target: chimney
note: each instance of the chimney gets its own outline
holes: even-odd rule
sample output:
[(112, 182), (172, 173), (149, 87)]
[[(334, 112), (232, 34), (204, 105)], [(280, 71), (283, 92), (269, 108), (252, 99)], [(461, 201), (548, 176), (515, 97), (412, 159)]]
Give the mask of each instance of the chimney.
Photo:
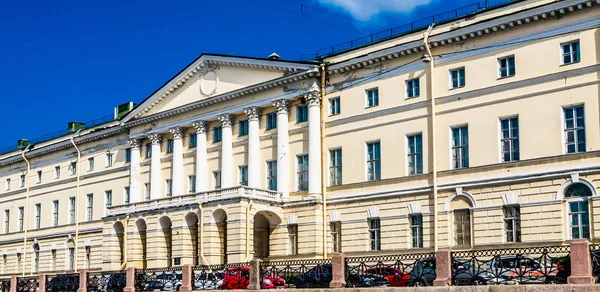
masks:
[(279, 60), (281, 57), (276, 53), (274, 52), (268, 56), (268, 59), (275, 60)]
[(30, 144), (29, 140), (25, 139), (19, 139), (18, 142), (18, 149), (21, 150), (26, 148)]
[(123, 117), (131, 111), (134, 107), (135, 106), (133, 102), (129, 102), (117, 106), (114, 110), (114, 119), (117, 120), (121, 119)]
[(68, 125), (68, 133), (74, 133), (81, 129), (83, 129), (85, 128), (85, 124), (84, 123), (76, 122), (69, 122)]

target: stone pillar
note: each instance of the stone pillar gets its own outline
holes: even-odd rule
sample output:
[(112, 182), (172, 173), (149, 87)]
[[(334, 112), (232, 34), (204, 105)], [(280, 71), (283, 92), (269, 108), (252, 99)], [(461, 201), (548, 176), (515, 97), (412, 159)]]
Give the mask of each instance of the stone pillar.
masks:
[(592, 284), (595, 282), (592, 273), (592, 266), (590, 250), (589, 246), (590, 244), (588, 240), (577, 240), (570, 243), (570, 256), (571, 274), (567, 280), (569, 284)]
[(290, 186), (290, 168), (289, 145), (289, 120), (288, 116), (289, 108), (289, 100), (278, 100), (272, 103), (277, 110), (277, 190), (282, 194), (283, 198), (289, 198)]
[(183, 133), (183, 128), (179, 127), (169, 129), (173, 136), (173, 142), (172, 165), (172, 195), (176, 196), (184, 194), (184, 182), (183, 159), (183, 143), (182, 139)]
[(130, 154), (130, 183), (129, 187), (130, 195), (130, 203), (135, 203), (143, 201), (143, 197), (141, 196), (140, 185), (140, 153), (141, 139), (129, 139), (128, 141), (131, 147)]
[(321, 95), (317, 92), (312, 92), (305, 95), (305, 99), (308, 103), (309, 140), (309, 151), (308, 155), (309, 169), (308, 173), (309, 177), (308, 195), (319, 198), (321, 197), (321, 133)]
[(126, 285), (124, 289), (123, 288), (123, 292), (136, 292), (135, 285), (136, 269), (133, 267), (128, 267), (126, 271)]
[(205, 121), (198, 121), (193, 123), (193, 125), (196, 129), (196, 133), (197, 137), (195, 173), (196, 177), (196, 192), (204, 192), (209, 189), (207, 179), (208, 175), (207, 170), (207, 137), (208, 123)]
[(221, 171), (221, 188), (229, 188), (234, 186), (233, 179), (233, 157), (232, 134), (232, 116), (228, 114), (224, 114), (218, 117), (222, 124), (222, 130)]
[(261, 288), (261, 267), (260, 269), (261, 260), (257, 258), (254, 259), (250, 261), (250, 282), (248, 288), (248, 290), (260, 290)]
[(38, 292), (46, 292), (46, 284), (47, 278), (46, 274), (40, 274), (39, 277), (39, 287)]
[(245, 112), (248, 117), (248, 160), (248, 186), (252, 188), (260, 188), (260, 137), (259, 128), (260, 108), (256, 107), (246, 108)]
[(179, 290), (184, 292), (188, 291), (192, 291), (194, 287), (193, 286), (193, 274), (192, 265), (187, 264), (182, 266), (182, 285)]
[(329, 287), (332, 288), (342, 288), (346, 287), (345, 274), (345, 255), (340, 253), (333, 253), (332, 256), (332, 280)]
[(444, 249), (436, 251), (436, 278), (433, 282), (434, 286), (450, 286), (452, 278), (452, 266), (451, 251), (448, 249)]
[(87, 292), (87, 270), (80, 270), (79, 273), (79, 287), (77, 290), (77, 292)]
[(160, 145), (162, 139), (161, 135), (157, 133), (153, 133), (148, 136), (151, 142), (151, 161), (150, 178), (151, 188), (150, 199), (157, 199), (162, 197), (161, 168)]
[(10, 278), (10, 292), (17, 292), (17, 283), (18, 279), (16, 275), (12, 275)]

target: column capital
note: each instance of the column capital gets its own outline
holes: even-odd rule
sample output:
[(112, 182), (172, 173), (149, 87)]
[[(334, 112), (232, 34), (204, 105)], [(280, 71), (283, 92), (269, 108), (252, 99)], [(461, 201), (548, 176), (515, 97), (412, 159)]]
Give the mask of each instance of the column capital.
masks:
[(318, 92), (311, 92), (304, 94), (304, 98), (307, 102), (309, 106), (320, 106), (321, 104), (321, 94)]
[(222, 127), (227, 128), (231, 127), (232, 125), (232, 115), (230, 114), (223, 114), (219, 116), (218, 117), (219, 121), (222, 123)]
[(199, 134), (206, 133), (208, 130), (208, 122), (206, 121), (197, 121), (192, 123), (192, 125), (196, 128), (196, 132)]
[(249, 120), (258, 120), (261, 114), (261, 109), (258, 107), (249, 107), (244, 110), (246, 115), (248, 116)]
[(159, 144), (161, 142), (162, 138), (162, 136), (158, 133), (153, 133), (148, 135), (148, 139), (150, 139), (151, 143), (154, 144)]
[(172, 133), (173, 136), (173, 139), (181, 139), (183, 135), (183, 128), (181, 127), (175, 127), (168, 130)]
[(132, 149), (139, 149), (141, 145), (141, 139), (128, 139), (128, 142)]
[(290, 101), (288, 100), (280, 99), (282, 100), (277, 100), (273, 102), (273, 106), (276, 108), (278, 113), (287, 114), (289, 109)]

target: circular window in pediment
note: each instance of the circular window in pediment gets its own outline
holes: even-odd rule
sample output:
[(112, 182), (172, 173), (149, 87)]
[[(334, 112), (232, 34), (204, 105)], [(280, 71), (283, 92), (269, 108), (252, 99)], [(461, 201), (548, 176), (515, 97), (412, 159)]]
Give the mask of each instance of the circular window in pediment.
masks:
[(216, 93), (219, 81), (217, 73), (215, 70), (210, 70), (203, 75), (201, 76), (200, 85), (200, 91), (202, 95), (206, 96), (210, 96)]

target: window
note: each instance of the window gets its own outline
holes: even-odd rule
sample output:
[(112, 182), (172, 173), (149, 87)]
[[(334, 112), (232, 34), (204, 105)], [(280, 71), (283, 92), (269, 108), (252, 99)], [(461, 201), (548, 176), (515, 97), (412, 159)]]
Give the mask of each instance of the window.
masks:
[(342, 183), (342, 149), (334, 149), (329, 151), (330, 153), (330, 164), (329, 168), (330, 172), (330, 186), (334, 186), (341, 185)]
[(24, 215), (24, 207), (19, 207), (18, 223), (18, 231), (23, 231), (23, 227), (24, 227), (23, 223)]
[(55, 172), (54, 177), (56, 179), (60, 178), (60, 168), (61, 170), (60, 166), (56, 166), (55, 168)]
[(580, 60), (580, 45), (579, 40), (568, 43), (561, 44), (562, 50), (562, 62), (563, 64), (567, 64), (578, 63)]
[(147, 158), (151, 158), (152, 154), (152, 150), (151, 143), (147, 143), (145, 149), (146, 149), (145, 153), (145, 157)]
[(333, 247), (333, 252), (338, 252), (338, 253), (342, 251), (341, 238), (341, 222), (337, 221), (339, 222), (331, 222), (330, 225)]
[(35, 211), (34, 224), (34, 228), (40, 228), (41, 212), (41, 204), (39, 203), (37, 204), (35, 204)]
[(266, 115), (266, 130), (268, 130), (275, 129), (277, 126), (277, 114), (278, 113), (274, 112)]
[(249, 131), (249, 121), (247, 120), (241, 120), (243, 121), (239, 121), (239, 136), (244, 136), (248, 135)]
[(106, 167), (111, 167), (113, 164), (113, 153), (107, 153), (106, 156)]
[(517, 161), (520, 159), (519, 146), (519, 135), (518, 118), (513, 116), (513, 118), (500, 119), (501, 133), (501, 153), (503, 162)]
[(330, 98), (329, 101), (329, 116), (341, 114), (340, 113), (340, 97), (336, 97), (334, 98)]
[(75, 162), (71, 162), (70, 167), (71, 173), (72, 175), (76, 175), (77, 173), (77, 163)]
[(422, 214), (414, 214), (409, 216), (410, 219), (411, 237), (412, 248), (422, 248), (423, 246), (423, 219)]
[(454, 169), (465, 168), (469, 166), (468, 148), (468, 129), (467, 125), (462, 127), (452, 128), (452, 164)]
[(378, 88), (372, 88), (374, 89), (369, 89), (365, 91), (366, 95), (366, 106), (369, 107), (373, 107), (378, 106), (379, 102), (378, 92)]
[(112, 190), (108, 190), (106, 191), (105, 192), (105, 212), (106, 212), (108, 208), (112, 206)]
[(372, 142), (367, 144), (367, 180), (370, 181), (377, 180), (381, 179), (381, 165), (380, 146), (380, 142)]
[(68, 251), (68, 270), (74, 270), (74, 259), (75, 249), (73, 248), (69, 248)]
[(420, 85), (419, 78), (415, 78), (417, 79), (414, 79), (406, 81), (406, 97), (409, 98), (419, 97), (420, 95)]
[(586, 152), (585, 120), (584, 113), (584, 105), (579, 106), (563, 108), (564, 113), (565, 127), (564, 131), (565, 139), (565, 147), (567, 153), (571, 153)]
[(129, 204), (130, 202), (130, 187), (128, 186), (126, 187), (124, 187), (124, 202), (125, 204)]
[(4, 212), (4, 233), (9, 233), (10, 231), (10, 210), (6, 209)]
[(86, 269), (89, 269), (91, 264), (91, 247), (89, 246), (85, 246), (85, 253), (86, 265)]
[(506, 206), (503, 208), (504, 214), (504, 218), (506, 237), (506, 242), (521, 242), (520, 214), (520, 206)]
[(305, 122), (308, 121), (308, 107), (305, 105), (301, 105), (296, 107), (296, 122), (299, 123)]
[(511, 77), (515, 75), (515, 57), (513, 56), (507, 56), (509, 57), (499, 58), (498, 60), (499, 76), (500, 78)]
[(53, 249), (51, 251), (52, 262), (51, 263), (51, 270), (56, 270), (56, 251), (57, 250)]
[(125, 149), (125, 163), (130, 163), (131, 161), (131, 148), (127, 148), (129, 149)]
[(221, 171), (214, 171), (213, 174), (213, 184), (215, 189), (220, 189), (221, 187)]
[(590, 226), (588, 198), (592, 196), (592, 192), (590, 188), (581, 183), (574, 183), (567, 188), (564, 193), (564, 196), (567, 201), (568, 213), (569, 231), (570, 239), (575, 239), (590, 238), (589, 230)]
[(239, 166), (239, 184), (243, 186), (247, 186), (248, 184), (248, 166), (246, 165), (242, 166)]
[(69, 209), (69, 223), (71, 224), (75, 223), (75, 209), (76, 207), (75, 200), (76, 202), (75, 197), (70, 197), (69, 200), (70, 204)]
[(195, 175), (192, 175), (188, 176), (188, 193), (196, 193), (196, 177)]
[(53, 203), (53, 226), (57, 226), (58, 225), (59, 213), (59, 202), (58, 200), (54, 200)]
[(189, 143), (188, 147), (190, 148), (194, 148), (197, 147), (197, 135), (194, 133), (190, 133), (189, 136)]
[(25, 185), (25, 175), (21, 175), (20, 178), (21, 185), (19, 186), (24, 187)]
[(213, 130), (213, 143), (221, 142), (222, 138), (222, 127), (214, 127)]
[(151, 192), (151, 188), (150, 190), (151, 186), (150, 183), (146, 183), (144, 184), (145, 194), (145, 200), (150, 200)]
[(166, 140), (168, 141), (167, 142), (166, 153), (173, 153), (173, 139), (171, 138)]
[(42, 171), (40, 170), (41, 171), (37, 171), (37, 182), (38, 184), (42, 182)]
[(87, 221), (91, 221), (93, 218), (93, 194), (87, 194), (87, 195), (86, 218)]
[(278, 161), (275, 160), (271, 161), (267, 161), (267, 186), (269, 190), (277, 190), (277, 162)]
[(377, 250), (381, 250), (381, 238), (380, 223), (380, 219), (378, 218), (370, 218), (369, 221), (369, 226), (370, 246), (370, 250), (377, 251)]
[(296, 224), (288, 224), (289, 246), (290, 249), (289, 252), (290, 255), (297, 255), (298, 253), (298, 225)]
[(422, 141), (422, 134), (416, 134), (407, 136), (408, 152), (407, 156), (408, 166), (408, 175), (423, 174), (423, 164)]
[(469, 246), (471, 238), (470, 233), (471, 235), (470, 220), (470, 212), (467, 208), (462, 210), (454, 210), (454, 221), (455, 241), (456, 246)]
[(459, 68), (451, 70), (450, 71), (450, 85), (452, 89), (459, 88), (461, 88), (465, 86), (465, 68), (463, 67), (464, 68)]
[(10, 190), (11, 179), (9, 178), (6, 179), (5, 190)]
[(93, 171), (95, 166), (95, 159), (94, 157), (90, 157), (89, 159), (88, 157), (88, 171)]
[(297, 158), (297, 174), (298, 190), (308, 190), (308, 155), (304, 154), (306, 155), (298, 155)]
[(165, 182), (165, 193), (167, 197), (173, 196), (172, 195), (172, 180), (168, 179)]

